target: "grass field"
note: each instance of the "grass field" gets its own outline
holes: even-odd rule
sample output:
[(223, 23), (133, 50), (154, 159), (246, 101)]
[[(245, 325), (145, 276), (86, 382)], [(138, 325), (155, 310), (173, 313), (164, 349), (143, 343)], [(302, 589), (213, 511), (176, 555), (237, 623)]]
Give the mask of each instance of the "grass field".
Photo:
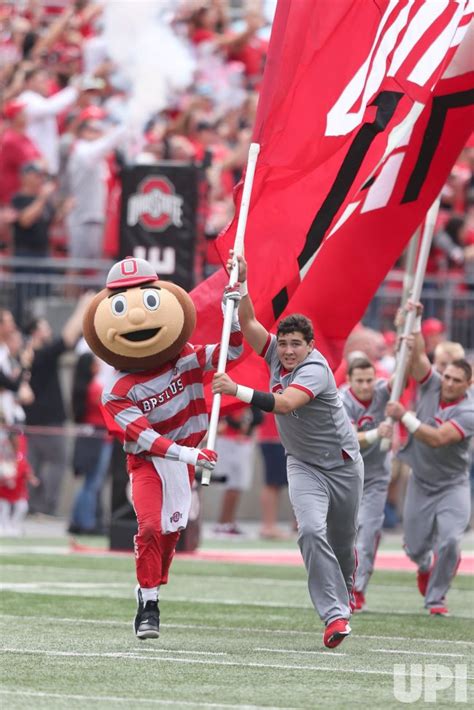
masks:
[[(450, 680), (456, 674), (458, 698), (462, 707), (472, 702), (474, 589), (472, 577), (458, 575), (449, 596), (450, 618), (429, 618), (423, 608), (411, 573), (375, 572), (368, 596), (370, 610), (352, 618), (353, 635), (334, 651), (322, 646), (322, 625), (312, 609), (307, 592), (305, 570), (301, 567), (203, 562), (174, 559), (170, 583), (161, 594), (162, 629), (159, 640), (140, 642), (132, 634), (134, 569), (132, 557), (70, 553), (66, 539), (27, 539), (3, 542), (0, 549), (1, 579), (1, 707), (10, 710), (29, 708), (74, 709), (170, 707), (187, 709), (198, 708), (391, 708), (405, 705), (394, 694), (394, 666), (402, 681), (402, 690), (423, 691), (416, 707), (436, 698), (436, 707), (456, 707), (455, 684)], [(428, 684), (425, 676), (430, 670), (439, 676)], [(413, 685), (402, 675), (413, 672)], [(221, 542), (221, 546), (235, 547), (235, 543)], [(90, 542), (105, 545), (105, 539)], [(261, 548), (263, 543), (246, 543)], [(435, 692), (440, 685), (450, 686)]]

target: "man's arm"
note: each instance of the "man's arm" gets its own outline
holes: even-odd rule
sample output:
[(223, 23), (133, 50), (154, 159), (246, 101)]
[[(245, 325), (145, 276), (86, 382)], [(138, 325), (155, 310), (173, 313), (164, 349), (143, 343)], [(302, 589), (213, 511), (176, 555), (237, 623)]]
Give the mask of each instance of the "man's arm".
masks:
[[(55, 94), (46, 98), (39, 95), (29, 95), (25, 101), (26, 105), (25, 112), (27, 117), (30, 121), (50, 116), (56, 116), (66, 109), (75, 102), (79, 94), (78, 90), (72, 86), (68, 86)], [(23, 98), (23, 95), (20, 95), (20, 102)]]
[(386, 422), (382, 422), (376, 428), (366, 431), (356, 431), (357, 438), (361, 449), (367, 448), (380, 439), (392, 439), (393, 433), (393, 427), (391, 423)]
[[(405, 306), (405, 312), (416, 310), (416, 317), (411, 336), (408, 345), (410, 354), (407, 369), (407, 375), (411, 376), (418, 382), (425, 380), (431, 369), (431, 364), (426, 354), (425, 343), (421, 331), (421, 318), (423, 310), (422, 304), (413, 302), (408, 300)], [(401, 311), (397, 315), (399, 322), (395, 325), (402, 325), (404, 319), (407, 314)]]
[(285, 415), (306, 405), (311, 399), (310, 394), (302, 389), (291, 385), (285, 389), (282, 393), (274, 394), (270, 392), (262, 392), (236, 383), (225, 373), (216, 373), (213, 378), (212, 385), (212, 390), (214, 394), (218, 393), (232, 395), (245, 402), (265, 411)]
[(127, 128), (121, 124), (113, 128), (105, 135), (95, 140), (81, 143), (80, 150), (81, 155), (88, 164), (93, 164), (106, 156), (119, 145), (127, 137)]
[[(49, 180), (43, 185), (39, 194), (28, 206), (19, 210), (17, 220), (19, 224), (22, 228), (27, 229), (37, 222), (41, 216), (49, 199), (57, 189), (55, 184)], [(15, 205), (15, 200), (13, 200), (13, 205)]]
[(396, 421), (401, 421), (412, 435), (417, 440), (433, 448), (438, 448), (461, 442), (463, 435), (453, 422), (448, 421), (442, 424), (439, 428), (423, 423), (411, 412), (407, 412), (403, 406), (398, 402), (391, 402), (387, 404), (386, 414)]
[[(253, 304), (247, 290), (247, 264), (243, 256), (238, 256), (237, 259), (239, 267), (238, 276), (238, 280), (241, 285), (241, 291), (242, 297), (240, 302), (238, 315), (243, 336), (246, 341), (257, 354), (261, 354), (268, 340), (269, 334), (265, 327), (256, 319)], [(233, 262), (233, 251), (230, 250), (227, 264), (227, 268), (230, 273)]]
[(426, 354), (425, 343), (422, 335), (420, 331), (416, 332), (413, 332), (413, 349), (410, 356), (409, 367), (409, 373), (417, 382), (421, 382), (427, 378), (427, 376), (431, 370), (432, 366)]

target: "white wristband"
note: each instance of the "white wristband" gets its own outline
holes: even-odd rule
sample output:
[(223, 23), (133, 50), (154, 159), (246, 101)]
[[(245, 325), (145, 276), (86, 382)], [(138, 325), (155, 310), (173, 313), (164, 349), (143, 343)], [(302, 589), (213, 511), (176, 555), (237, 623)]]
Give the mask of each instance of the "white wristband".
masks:
[(242, 401), (246, 403), (251, 403), (254, 392), (254, 389), (241, 385), (237, 385), (237, 388), (235, 396)]
[(197, 462), (198, 457), (200, 450), (197, 448), (189, 447), (185, 446), (181, 446), (178, 456), (178, 461), (195, 466)]
[(401, 421), (409, 432), (413, 435), (418, 429), (422, 423), (413, 413), (409, 412), (405, 412), (403, 416), (401, 417)]
[(367, 443), (368, 444), (370, 445), (376, 442), (380, 437), (378, 433), (378, 430), (376, 428), (371, 430), (364, 432), (364, 436)]
[(248, 287), (247, 280), (246, 280), (240, 283), (240, 293), (242, 297), (247, 296), (248, 294)]
[(421, 315), (419, 315), (415, 317), (412, 333), (414, 334), (422, 332), (421, 331)]

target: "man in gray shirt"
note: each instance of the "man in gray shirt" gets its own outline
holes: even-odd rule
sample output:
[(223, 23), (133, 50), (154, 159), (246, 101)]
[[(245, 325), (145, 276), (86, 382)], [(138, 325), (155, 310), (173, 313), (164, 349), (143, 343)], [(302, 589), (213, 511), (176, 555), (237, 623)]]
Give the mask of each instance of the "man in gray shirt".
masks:
[(351, 613), (353, 577), (355, 569), (355, 544), (358, 511), (363, 485), (363, 465), (356, 436), (342, 403), (331, 371), (326, 360), (314, 347), (312, 323), (303, 315), (290, 315), (278, 324), (277, 336), (271, 335), (257, 319), (246, 286), (247, 265), (243, 257), (238, 257), (242, 299), (239, 308), (239, 318), (244, 337), (252, 348), (265, 359), (270, 369), (270, 392), (260, 392), (235, 383), (224, 373), (216, 373), (213, 382), (213, 391), (232, 395), (265, 411), (274, 412), (281, 441), (286, 451), (289, 494), (298, 525), (298, 541), (308, 574), (309, 591), (313, 604), (326, 626), (323, 641), (328, 648), (335, 648), (351, 631), (348, 621)]
[(412, 467), (412, 474), (407, 487), (403, 520), (405, 549), (408, 555), (418, 566), (418, 589), (425, 599), (425, 605), (431, 615), (448, 615), (445, 598), (458, 567), (460, 559), (460, 542), (470, 519), (469, 457), (469, 442), (474, 433), (474, 399), (469, 394), (473, 370), (465, 359), (454, 360), (441, 375), (434, 370), (426, 355), (422, 338), (418, 332), (415, 336), (415, 344), (409, 373), (420, 383), (420, 395), (416, 414), (409, 412), (398, 402), (388, 403), (386, 411), (387, 415), (402, 422), (410, 434), (407, 444), (397, 456)]
[(390, 382), (385, 379), (376, 379), (374, 365), (365, 357), (355, 357), (350, 361), (348, 371), (349, 385), (339, 389), (347, 413), (356, 431), (364, 464), (364, 484), (362, 500), (359, 512), (359, 526), (356, 545), (358, 560), (354, 588), (355, 611), (362, 611), (365, 607), (365, 594), (373, 568), (384, 519), (384, 510), (390, 478), (389, 452), (381, 450), (379, 441), (383, 438), (392, 439), (392, 425), (385, 422), (385, 409), (390, 397)]

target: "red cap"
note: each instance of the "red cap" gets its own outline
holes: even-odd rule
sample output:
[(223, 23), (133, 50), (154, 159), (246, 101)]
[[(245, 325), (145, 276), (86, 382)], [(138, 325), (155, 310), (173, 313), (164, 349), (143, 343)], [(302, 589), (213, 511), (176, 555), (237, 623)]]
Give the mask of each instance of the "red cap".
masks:
[(81, 111), (78, 117), (79, 121), (82, 122), (88, 120), (100, 120), (104, 119), (107, 115), (106, 111), (100, 107), (95, 105), (91, 105)]
[(435, 318), (429, 318), (421, 322), (421, 331), (424, 336), (429, 335), (441, 334), (445, 332), (445, 327), (443, 323), (439, 319)]
[(6, 119), (13, 119), (25, 108), (26, 104), (19, 101), (13, 100), (7, 103), (6, 103), (3, 109), (3, 114)]

